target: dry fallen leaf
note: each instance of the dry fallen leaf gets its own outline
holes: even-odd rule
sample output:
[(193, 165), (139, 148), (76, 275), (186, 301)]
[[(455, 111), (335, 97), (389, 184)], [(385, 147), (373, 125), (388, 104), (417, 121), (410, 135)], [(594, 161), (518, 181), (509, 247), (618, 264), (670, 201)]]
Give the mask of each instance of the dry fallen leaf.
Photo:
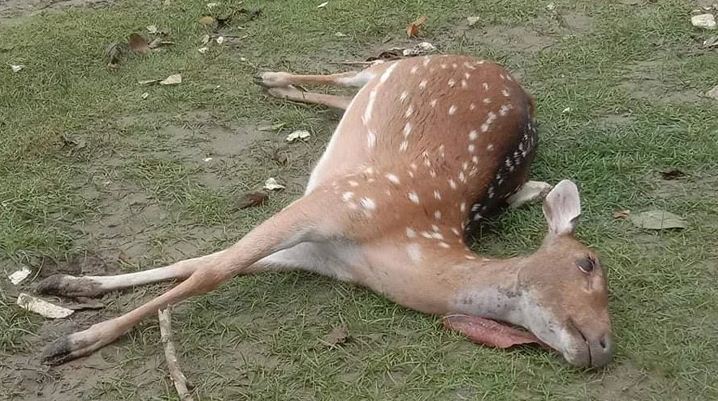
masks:
[(614, 211), (612, 215), (614, 219), (618, 219), (623, 220), (628, 219), (630, 215), (630, 211), (629, 209), (626, 209), (622, 210)]
[(245, 193), (242, 197), (238, 202), (238, 208), (243, 209), (260, 205), (267, 201), (268, 197), (267, 193), (261, 192), (253, 192), (249, 193)]
[(321, 341), (323, 343), (333, 348), (339, 345), (346, 343), (349, 339), (349, 334), (348, 329), (346, 325), (342, 325), (333, 328)]
[(296, 130), (288, 135), (285, 140), (290, 143), (294, 142), (300, 139), (303, 140), (309, 138), (311, 135), (308, 131), (304, 130)]
[(420, 30), (423, 25), (427, 22), (428, 18), (427, 16), (421, 16), (407, 26), (406, 29), (407, 36), (410, 38), (416, 37), (419, 33)]
[(278, 183), (275, 178), (269, 177), (265, 182), (264, 189), (269, 190), (280, 190), (285, 189), (285, 186)]
[(691, 22), (694, 27), (702, 28), (711, 30), (716, 29), (716, 24), (715, 17), (709, 13), (704, 13), (706, 14), (695, 15), (691, 17)]
[(630, 216), (630, 221), (636, 226), (640, 228), (653, 230), (676, 229), (682, 229), (687, 227), (687, 224), (683, 218), (677, 215), (661, 210), (652, 210), (633, 215)]
[(202, 54), (206, 53), (209, 49), (208, 47), (202, 47), (197, 50)]
[(223, 44), (225, 40), (223, 36), (218, 36), (216, 39), (216, 43), (221, 45), (222, 44)]
[(714, 35), (710, 37), (703, 42), (703, 47), (708, 48), (718, 47), (718, 35)]
[(335, 35), (337, 37), (346, 37), (347, 35), (341, 32), (336, 32)]
[(132, 33), (129, 37), (129, 46), (130, 50), (136, 53), (141, 54), (146, 54), (151, 50), (147, 41), (142, 35), (136, 33)]
[(148, 92), (144, 92), (141, 96), (142, 99), (144, 100), (148, 98), (149, 97), (149, 93)]
[(469, 26), (473, 26), (478, 22), (480, 18), (476, 16), (472, 16), (474, 17), (467, 17), (468, 24)]
[(25, 66), (23, 65), (12, 65), (10, 66), (13, 73), (16, 73), (22, 70)]
[(209, 2), (211, 3), (207, 3), (206, 6), (209, 9), (211, 9), (219, 5), (221, 3), (217, 2)]
[(673, 169), (669, 170), (660, 172), (661, 175), (664, 180), (674, 180), (678, 178), (685, 177), (686, 175), (685, 173), (680, 170), (676, 169)]
[(68, 317), (75, 312), (73, 310), (62, 307), (24, 293), (20, 293), (16, 302), (19, 306), (25, 309), (39, 314), (45, 317), (55, 319)]
[(405, 49), (402, 50), (402, 55), (408, 57), (423, 55), (435, 52), (437, 48), (432, 44), (428, 42), (421, 42), (411, 48)]
[(17, 285), (21, 283), (23, 281), (31, 274), (31, 270), (26, 267), (24, 267), (14, 272), (8, 276), (8, 277), (10, 281), (13, 285)]
[(146, 27), (147, 31), (151, 34), (156, 34), (160, 32), (157, 27), (156, 25), (150, 25)]
[(178, 84), (182, 82), (182, 79), (181, 74), (175, 74), (168, 76), (166, 79), (159, 82), (162, 85), (173, 85)]
[(328, 2), (324, 2), (320, 4), (316, 7), (319, 8), (325, 8), (328, 4)]
[(710, 97), (716, 100), (718, 100), (718, 85), (716, 86), (706, 93), (706, 96)]
[(209, 42), (211, 38), (210, 35), (206, 34), (202, 37), (201, 42), (201, 44), (205, 45)]
[(151, 85), (159, 82), (159, 80), (157, 79), (150, 79), (148, 80), (142, 80), (138, 81), (138, 84), (141, 85)]

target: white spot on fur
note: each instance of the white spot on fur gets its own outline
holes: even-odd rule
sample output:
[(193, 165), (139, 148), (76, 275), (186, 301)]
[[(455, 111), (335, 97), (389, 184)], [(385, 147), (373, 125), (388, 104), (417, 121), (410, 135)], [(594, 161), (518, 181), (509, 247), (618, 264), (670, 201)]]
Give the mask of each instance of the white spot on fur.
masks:
[(465, 89), (468, 87), (468, 84), (466, 80), (462, 79), (461, 82), (461, 86), (464, 90)]
[(478, 164), (479, 162), (478, 155), (477, 157), (476, 155), (472, 157), (472, 161), (474, 164)]
[(434, 99), (430, 101), (430, 103), (431, 107), (435, 107), (437, 103), (437, 99)]
[(502, 105), (499, 111), (499, 113), (501, 116), (505, 116), (508, 112), (510, 109), (511, 108), (507, 105)]
[(501, 93), (504, 95), (502, 96), (509, 97), (509, 93), (508, 90), (504, 89), (503, 89)]
[(440, 220), (442, 216), (442, 214), (440, 210), (436, 210), (434, 213), (434, 215), (435, 219)]
[(405, 101), (408, 96), (408, 92), (407, 91), (403, 91), (401, 95), (400, 96), (400, 101), (403, 102)]
[(456, 113), (457, 109), (457, 107), (455, 105), (451, 105), (448, 111), (449, 116), (450, 115), (454, 115)]
[(490, 99), (492, 98), (487, 97), (482, 100), (483, 103), (488, 105), (489, 104), (490, 104), (492, 100)]
[(435, 199), (440, 200), (441, 200), (441, 194), (438, 190), (434, 190), (433, 193)]
[(467, 62), (465, 62), (463, 63), (464, 67), (465, 67), (471, 70), (475, 70), (476, 68), (476, 67)]
[(367, 134), (367, 145), (369, 148), (373, 148), (376, 144), (376, 135), (370, 129)]
[(469, 144), (467, 148), (468, 152), (470, 153), (474, 153), (475, 151), (475, 145), (473, 144)]
[(492, 144), (488, 144), (486, 149), (489, 151), (493, 151), (494, 149), (494, 145)]
[(417, 235), (415, 230), (409, 227), (407, 227), (406, 230), (406, 236), (409, 238), (416, 238)]
[(365, 209), (370, 210), (375, 210), (376, 208), (376, 204), (374, 200), (372, 199), (367, 197), (363, 197), (362, 199), (361, 197), (360, 203)]
[(418, 66), (413, 66), (410, 70), (411, 75), (412, 74), (415, 74), (417, 72), (418, 68)]
[(478, 137), (478, 132), (475, 130), (471, 130), (469, 134), (469, 140), (473, 141), (477, 139)]
[(385, 176), (391, 183), (396, 184), (400, 184), (400, 180), (399, 179), (396, 175), (391, 173), (387, 173)]
[(410, 201), (416, 204), (420, 204), (420, 200), (418, 194), (415, 192), (413, 191), (408, 193), (408, 197)]
[(488, 90), (489, 88), (488, 82), (487, 84), (485, 81), (482, 85), (484, 89), (484, 90)]
[(453, 88), (455, 86), (456, 82), (454, 79), (449, 79), (448, 82), (448, 86)]
[(404, 125), (403, 132), (404, 137), (408, 137), (410, 134), (412, 130), (412, 126), (411, 122), (408, 122)]
[(448, 182), (451, 188), (455, 190), (456, 188), (457, 190), (457, 186), (454, 180), (453, 179), (449, 179)]
[(428, 83), (427, 80), (422, 80), (419, 84), (419, 88), (420, 90), (424, 90), (426, 87)]
[(459, 230), (455, 228), (452, 228), (451, 230), (456, 236), (460, 236), (461, 235)]
[(354, 193), (352, 192), (344, 192), (342, 195), (342, 197), (343, 201), (347, 202), (351, 200), (353, 197)]
[(462, 202), (460, 205), (460, 209), (461, 213), (465, 213), (466, 211), (466, 202)]
[(441, 69), (446, 69), (448, 68), (447, 64), (442, 64), (440, 65)]
[(439, 246), (443, 248), (447, 248), (446, 249), (450, 248), (450, 245), (448, 243), (441, 241), (443, 242), (439, 242)]
[(476, 107), (475, 103), (471, 103), (469, 107), (470, 110), (475, 110)]
[(375, 102), (377, 94), (378, 93), (376, 88), (375, 88), (370, 91), (368, 102), (363, 115), (363, 120), (364, 124), (366, 124), (370, 122), (372, 115), (373, 110), (373, 106)]
[(405, 117), (407, 118), (411, 116), (413, 114), (414, 110), (414, 106), (411, 104), (410, 104), (407, 109), (405, 113)]
[(348, 184), (353, 187), (357, 187), (359, 185), (358, 182), (351, 180), (350, 181), (349, 179)]

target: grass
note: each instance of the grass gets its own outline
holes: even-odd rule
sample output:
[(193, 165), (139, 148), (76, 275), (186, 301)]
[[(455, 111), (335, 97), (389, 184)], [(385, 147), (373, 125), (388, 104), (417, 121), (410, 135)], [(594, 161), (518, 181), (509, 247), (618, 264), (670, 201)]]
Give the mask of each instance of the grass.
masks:
[[(228, 30), (248, 37), (233, 45), (213, 46), (207, 54), (196, 52), (204, 29), (196, 21), (206, 10), (204, 2), (160, 4), (130, 0), (99, 9), (79, 8), (0, 21), (0, 255), (8, 270), (22, 263), (37, 269), (42, 259), (55, 259), (60, 266), (79, 254), (96, 254), (109, 258), (108, 272), (146, 268), (226, 246), (301, 193), (303, 182), (337, 122), (336, 112), (268, 100), (250, 79), (257, 70), (339, 71), (335, 61), (373, 56), (388, 33), (400, 44), (404, 25), (422, 13), (431, 17), (424, 37), (444, 50), (495, 58), (517, 72), (538, 101), (542, 141), (532, 176), (550, 181), (571, 177), (580, 183), (585, 211), (579, 230), (581, 238), (599, 251), (610, 272), (611, 306), (618, 346), (616, 360), (606, 371), (584, 372), (570, 368), (556, 356), (537, 350), (497, 351), (478, 347), (440, 329), (436, 318), (409, 311), (363, 289), (302, 273), (269, 274), (239, 279), (206, 296), (184, 302), (173, 315), (183, 363), (200, 399), (330, 399), (653, 400), (718, 398), (714, 377), (718, 374), (716, 262), (718, 135), (717, 102), (697, 96), (717, 84), (718, 53), (699, 49), (704, 33), (693, 30), (688, 22), (691, 6), (679, 1), (657, 1), (638, 6), (588, 1), (554, 2), (560, 18), (538, 1), (332, 1), (321, 11), (314, 2), (253, 2), (264, 11), (258, 20), (233, 23)], [(0, 366), (0, 381), (9, 399), (57, 398), (53, 383), (72, 387), (75, 399), (177, 399), (165, 372), (156, 323), (148, 321), (96, 356), (51, 371), (55, 376), (39, 378)], [(67, 327), (23, 312), (13, 305), (13, 291), (0, 286), (0, 355), (4, 363), (38, 370), (37, 349)], [(504, 256), (527, 252), (538, 245), (546, 227), (536, 206), (507, 213), (487, 228), (476, 250)], [(104, 46), (152, 24), (169, 31), (176, 44), (160, 53), (127, 59), (117, 71), (107, 71), (101, 57)], [(675, 232), (644, 232), (611, 217), (614, 209), (641, 211), (658, 207), (685, 216), (690, 228)], [(78, 313), (76, 328), (130, 309), (165, 287), (154, 285), (135, 294), (109, 294), (106, 311)], [(274, 195), (264, 207), (241, 210), (235, 204), (239, 193), (258, 188), (270, 174), (289, 184), (287, 192)], [(354, 339), (341, 349), (326, 349), (317, 340), (341, 323), (346, 323)], [(308, 143), (282, 148), (283, 133), (295, 128), (308, 128), (315, 134)], [(175, 87), (140, 87), (137, 80), (165, 77), (181, 71), (185, 82)], [(483, 29), (495, 26), (526, 33), (506, 40), (487, 37)], [(674, 167), (690, 175), (679, 182), (663, 182), (658, 172)], [(282, 134), (259, 132), (256, 127), (284, 122)], [(270, 156), (279, 147), (289, 156), (286, 164), (274, 162)], [(479, 27), (467, 28), (464, 17), (481, 15)], [(13, 74), (6, 64), (25, 64), (25, 70)], [(63, 137), (85, 142), (84, 148), (65, 143)], [(239, 1), (224, 1), (223, 7), (233, 8)]]

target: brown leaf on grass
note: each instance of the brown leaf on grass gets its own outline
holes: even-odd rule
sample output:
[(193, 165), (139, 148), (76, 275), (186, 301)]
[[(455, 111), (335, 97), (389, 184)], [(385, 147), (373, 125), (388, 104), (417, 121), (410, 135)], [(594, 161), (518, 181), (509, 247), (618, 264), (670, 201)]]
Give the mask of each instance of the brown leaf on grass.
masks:
[(680, 170), (676, 169), (671, 169), (664, 171), (660, 172), (661, 175), (664, 180), (674, 180), (686, 176), (686, 174)]
[(129, 37), (129, 46), (130, 50), (136, 53), (141, 54), (146, 54), (151, 50), (147, 41), (142, 35), (136, 33), (132, 33)]
[(620, 210), (614, 211), (612, 215), (614, 219), (624, 220), (629, 218), (630, 214), (630, 210), (626, 209), (622, 210)]
[(350, 338), (347, 326), (345, 325), (341, 325), (333, 328), (321, 341), (324, 344), (328, 346), (333, 348), (339, 345), (345, 344)]
[(246, 209), (246, 208), (258, 206), (264, 203), (268, 199), (268, 195), (263, 192), (252, 192), (250, 193), (245, 193), (242, 197), (238, 202), (238, 207), (241, 209)]
[(169, 76), (165, 79), (159, 82), (160, 85), (174, 85), (178, 84), (182, 82), (182, 78), (181, 74), (174, 74)]
[(406, 27), (406, 32), (408, 37), (411, 38), (418, 36), (419, 32), (423, 25), (427, 22), (428, 18), (427, 16), (420, 16)]
[(480, 19), (480, 17), (476, 16), (469, 16), (471, 17), (467, 17), (468, 26), (471, 26), (469, 27), (476, 25)]

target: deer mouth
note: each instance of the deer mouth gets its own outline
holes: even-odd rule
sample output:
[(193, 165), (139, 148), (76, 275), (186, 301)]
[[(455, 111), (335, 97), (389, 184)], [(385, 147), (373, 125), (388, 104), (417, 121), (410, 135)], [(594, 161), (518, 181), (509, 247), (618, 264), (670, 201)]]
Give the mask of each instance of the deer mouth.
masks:
[(525, 330), (503, 322), (481, 317), (466, 315), (448, 315), (443, 318), (444, 327), (452, 331), (456, 331), (464, 335), (471, 341), (475, 343), (495, 348), (505, 349), (520, 345), (531, 344), (536, 344), (547, 349), (553, 349), (531, 333)]

